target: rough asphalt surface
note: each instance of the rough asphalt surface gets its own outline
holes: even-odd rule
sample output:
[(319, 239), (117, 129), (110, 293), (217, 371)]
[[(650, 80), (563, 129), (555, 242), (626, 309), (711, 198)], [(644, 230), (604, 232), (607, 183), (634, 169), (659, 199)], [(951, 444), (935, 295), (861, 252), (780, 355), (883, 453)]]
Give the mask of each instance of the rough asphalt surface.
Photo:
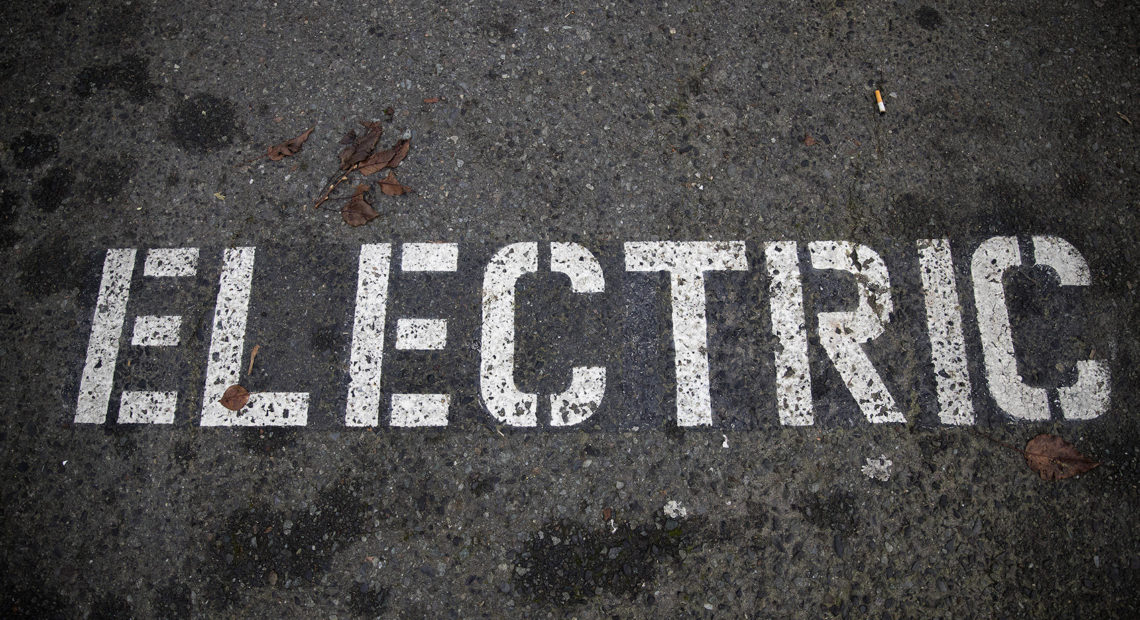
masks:
[[(170, 2), (6, 3), (0, 19), (0, 151), (2, 536), (0, 614), (9, 617), (1039, 617), (1132, 618), (1140, 614), (1140, 466), (1138, 170), (1140, 4), (1125, 1), (652, 3)], [(815, 425), (797, 428), (778, 423), (764, 242), (834, 240), (864, 243), (881, 254), (890, 272), (894, 314), (884, 334), (864, 347), (908, 421), (874, 425), (865, 419), (814, 335), (819, 312), (854, 307), (857, 283), (803, 268)], [(607, 291), (589, 304), (547, 271), (518, 282), (518, 384), (534, 393), (565, 390), (571, 366), (594, 363), (611, 369), (605, 401), (592, 419), (571, 428), (515, 429), (496, 423), (479, 404), (480, 287), (487, 260), (499, 247), (521, 241), (576, 241), (598, 255)], [(358, 256), (362, 243), (458, 242), (461, 256), (456, 274), (395, 274), (388, 316), (444, 316), (451, 322), (446, 351), (385, 353), (384, 391), (451, 393), (450, 425), (443, 428), (348, 428), (343, 421)], [(134, 281), (129, 314), (181, 313), (181, 347), (120, 347), (107, 423), (75, 424), (76, 401), (107, 249), (202, 247), (200, 270), (184, 283)], [(1011, 270), (1004, 280), (1020, 375), (1052, 396), (1051, 420), (1020, 422), (996, 408), (987, 383), (970, 282), (970, 255), (987, 237), (1017, 236), (1027, 257), (1031, 235), (1060, 235), (1088, 260), (1091, 285), (1063, 288), (1040, 266)], [(677, 426), (668, 276), (624, 271), (624, 241), (745, 240), (749, 270), (707, 276), (712, 427)], [(202, 427), (201, 400), (222, 252), (237, 245), (258, 247), (244, 360), (260, 345), (249, 389), (310, 392), (307, 428)], [(915, 240), (952, 239), (977, 425), (939, 423)], [(384, 144), (410, 133), (413, 149), (397, 173), (414, 194), (373, 198), (380, 218), (350, 229), (335, 211), (309, 208), (335, 167), (340, 137), (362, 119), (385, 122)], [(1112, 375), (1109, 410), (1091, 421), (1066, 420), (1057, 410), (1057, 388), (1071, 383), (1081, 359), (1106, 359)], [(1043, 482), (1014, 449), (1042, 431), (1060, 435), (1103, 465), (1074, 479)], [(114, 415), (123, 389), (179, 390), (174, 424), (117, 424)], [(279, 162), (242, 163), (315, 124), (302, 153)], [(865, 476), (860, 467), (883, 454), (894, 464), (886, 481)], [(874, 90), (883, 92), (888, 113), (876, 112)]]

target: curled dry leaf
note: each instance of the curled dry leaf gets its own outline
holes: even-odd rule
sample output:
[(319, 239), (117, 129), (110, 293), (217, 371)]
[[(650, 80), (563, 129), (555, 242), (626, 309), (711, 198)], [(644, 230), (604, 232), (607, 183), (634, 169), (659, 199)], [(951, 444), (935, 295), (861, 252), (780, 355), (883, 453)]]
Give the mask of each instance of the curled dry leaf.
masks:
[(367, 159), (372, 153), (383, 131), (381, 123), (377, 122), (368, 122), (360, 121), (367, 130), (363, 136), (356, 137), (354, 141), (343, 149), (339, 156), (342, 170), (348, 170)]
[(260, 345), (254, 345), (251, 351), (247, 374), (252, 374), (254, 362), (258, 353), (260, 349)]
[(410, 140), (403, 139), (391, 148), (383, 151), (379, 151), (374, 153), (362, 163), (359, 169), (362, 175), (368, 176), (387, 168), (393, 168), (397, 167), (407, 154), (410, 148)]
[(267, 152), (267, 157), (273, 161), (278, 161), (286, 157), (292, 156), (301, 151), (304, 143), (314, 131), (315, 126), (310, 128), (297, 137), (270, 147)]
[(1056, 480), (1068, 478), (1088, 471), (1101, 464), (1077, 452), (1076, 448), (1059, 436), (1048, 434), (1040, 434), (1032, 439), (1026, 444), (1024, 452), (1028, 466), (1044, 480)]
[(356, 187), (353, 197), (341, 210), (342, 217), (346, 223), (353, 227), (360, 226), (377, 217), (378, 213), (373, 209), (366, 199), (365, 194), (370, 188), (368, 185), (361, 184)]
[(398, 182), (393, 172), (389, 171), (388, 175), (380, 181), (380, 189), (385, 195), (394, 196), (403, 195), (412, 189), (403, 185)]
[(248, 390), (240, 385), (235, 384), (226, 389), (219, 403), (231, 411), (237, 411), (246, 405), (250, 397)]

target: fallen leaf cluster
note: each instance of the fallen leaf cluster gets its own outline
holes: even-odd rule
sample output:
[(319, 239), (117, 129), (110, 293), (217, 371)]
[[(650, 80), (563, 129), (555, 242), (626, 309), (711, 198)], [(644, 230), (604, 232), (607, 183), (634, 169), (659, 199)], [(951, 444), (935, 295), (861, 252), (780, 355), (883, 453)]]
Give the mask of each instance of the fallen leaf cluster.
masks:
[[(314, 203), (314, 208), (318, 208), (330, 199), (333, 192), (355, 172), (363, 176), (370, 176), (387, 169), (389, 173), (377, 183), (383, 195), (400, 196), (412, 190), (398, 181), (393, 170), (400, 165), (410, 150), (410, 141), (402, 138), (389, 148), (382, 150), (376, 150), (383, 132), (383, 125), (377, 121), (360, 121), (364, 129), (360, 135), (354, 130), (349, 130), (339, 142), (343, 147), (338, 156), (340, 168)], [(363, 225), (378, 216), (367, 195), (372, 186), (358, 183), (352, 195), (340, 210), (342, 217), (347, 224), (354, 227)], [(315, 125), (296, 137), (268, 147), (266, 153), (245, 164), (264, 158), (276, 161), (295, 155), (301, 151), (305, 142), (314, 131)], [(392, 112), (390, 108), (385, 111), (390, 117)]]
[[(329, 199), (338, 186), (356, 172), (366, 177), (388, 169), (388, 175), (377, 183), (382, 193), (391, 196), (398, 196), (409, 192), (410, 188), (399, 183), (393, 171), (404, 160), (410, 149), (410, 140), (401, 139), (388, 149), (376, 150), (383, 131), (382, 123), (361, 121), (364, 131), (360, 136), (355, 130), (350, 130), (340, 141), (343, 148), (339, 154), (339, 170), (324, 192), (314, 203), (314, 208), (318, 208)], [(372, 207), (367, 194), (372, 187), (365, 184), (358, 184), (349, 200), (340, 211), (345, 222), (354, 227), (363, 225), (379, 215)]]

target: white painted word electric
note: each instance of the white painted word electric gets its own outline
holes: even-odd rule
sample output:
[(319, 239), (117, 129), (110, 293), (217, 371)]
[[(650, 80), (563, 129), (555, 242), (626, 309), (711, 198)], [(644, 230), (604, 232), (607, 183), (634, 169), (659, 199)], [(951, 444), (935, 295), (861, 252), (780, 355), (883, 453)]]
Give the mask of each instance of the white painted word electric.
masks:
[[(460, 247), (450, 243), (376, 243), (360, 247), (343, 422), (350, 427), (381, 426), (412, 427), (447, 427), (451, 395), (394, 393), (385, 399), (382, 378), (390, 276), (397, 247), (402, 272), (456, 272)], [(522, 276), (539, 272), (540, 242), (521, 242), (498, 248), (483, 269), (478, 382), (483, 409), (499, 425), (538, 427), (540, 399), (549, 399), (549, 426), (574, 426), (594, 416), (608, 392), (606, 366), (573, 366), (567, 390), (545, 395), (524, 391), (515, 383), (516, 286)], [(983, 240), (972, 253), (970, 272), (986, 384), (997, 408), (1014, 420), (1045, 420), (1051, 416), (1048, 390), (1025, 383), (1019, 373), (1002, 275), (1024, 264), (1053, 270), (1062, 287), (1089, 286), (1090, 268), (1075, 246), (1056, 236), (1032, 236), (1032, 261), (1023, 264), (1017, 237), (1001, 236)], [(622, 248), (626, 272), (667, 272), (671, 302), (677, 426), (706, 426), (714, 423), (707, 344), (706, 279), (716, 271), (749, 271), (745, 242), (656, 241), (625, 243)], [(852, 310), (819, 312), (816, 331), (819, 343), (863, 415), (871, 423), (903, 423), (907, 419), (863, 347), (882, 334), (894, 311), (887, 266), (871, 247), (846, 241), (816, 241), (806, 244), (813, 270), (846, 272), (856, 282), (858, 302)], [(308, 424), (309, 392), (253, 392), (244, 408), (232, 412), (219, 402), (228, 386), (239, 383), (256, 253), (254, 246), (222, 250), (220, 276), (210, 335), (200, 422), (204, 426), (302, 426)], [(808, 333), (797, 241), (761, 243), (772, 329), (776, 416), (781, 424), (798, 426), (814, 424)], [(940, 422), (955, 425), (975, 423), (960, 301), (948, 239), (922, 239), (916, 246)], [(74, 419), (78, 424), (106, 422), (138, 250), (127, 247), (106, 251)], [(1076, 380), (1056, 389), (1061, 416), (1073, 420), (1093, 419), (1107, 412), (1110, 393), (1109, 366), (1104, 359), (1075, 360)], [(606, 280), (596, 255), (579, 243), (550, 242), (549, 271), (566, 274), (572, 294), (590, 296), (605, 292)], [(178, 391), (123, 390), (119, 398), (118, 423), (171, 424), (175, 419)], [(447, 319), (399, 318), (395, 327), (395, 350), (438, 350), (447, 347)], [(200, 248), (165, 248), (146, 251), (143, 277), (182, 278), (196, 275)], [(134, 317), (132, 346), (178, 346), (182, 316), (146, 316)]]

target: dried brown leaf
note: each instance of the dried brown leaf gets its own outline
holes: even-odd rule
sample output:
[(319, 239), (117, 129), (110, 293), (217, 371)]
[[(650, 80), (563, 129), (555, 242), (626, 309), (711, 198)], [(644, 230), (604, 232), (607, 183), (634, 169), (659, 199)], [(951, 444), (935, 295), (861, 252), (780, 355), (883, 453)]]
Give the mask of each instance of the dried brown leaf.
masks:
[(817, 144), (817, 140), (810, 134), (806, 134), (803, 143), (807, 146), (812, 146)]
[(246, 405), (250, 397), (248, 390), (242, 386), (235, 384), (226, 389), (219, 403), (231, 411), (237, 411)]
[(1048, 434), (1040, 434), (1029, 441), (1026, 445), (1024, 452), (1028, 466), (1044, 480), (1055, 480), (1064, 479), (1084, 473), (1096, 467), (1101, 464), (1077, 452), (1076, 448), (1059, 436)]
[(286, 157), (292, 156), (301, 151), (304, 143), (314, 131), (315, 126), (310, 128), (297, 137), (270, 147), (267, 151), (267, 157), (273, 161), (278, 161)]
[(361, 184), (356, 187), (353, 197), (341, 210), (342, 217), (346, 223), (353, 227), (357, 227), (365, 224), (378, 216), (378, 214), (371, 206), (367, 200), (365, 193), (371, 188), (367, 185)]
[(342, 170), (348, 170), (358, 163), (362, 162), (371, 155), (383, 131), (382, 125), (378, 122), (368, 122), (360, 121), (367, 130), (365, 134), (357, 138), (342, 150), (339, 156)]
[(410, 188), (399, 183), (392, 171), (389, 171), (388, 175), (380, 181), (380, 189), (385, 195), (394, 196), (402, 195), (410, 191)]
[(392, 148), (374, 153), (362, 163), (359, 169), (362, 175), (368, 176), (387, 168), (395, 168), (405, 157), (410, 147), (409, 140), (400, 140)]
[(396, 168), (401, 163), (408, 153), (410, 149), (410, 140), (402, 139), (393, 147), (396, 152), (389, 162), (388, 165), (389, 168)]
[(258, 353), (260, 349), (260, 345), (254, 345), (251, 351), (247, 374), (252, 374), (254, 362)]

